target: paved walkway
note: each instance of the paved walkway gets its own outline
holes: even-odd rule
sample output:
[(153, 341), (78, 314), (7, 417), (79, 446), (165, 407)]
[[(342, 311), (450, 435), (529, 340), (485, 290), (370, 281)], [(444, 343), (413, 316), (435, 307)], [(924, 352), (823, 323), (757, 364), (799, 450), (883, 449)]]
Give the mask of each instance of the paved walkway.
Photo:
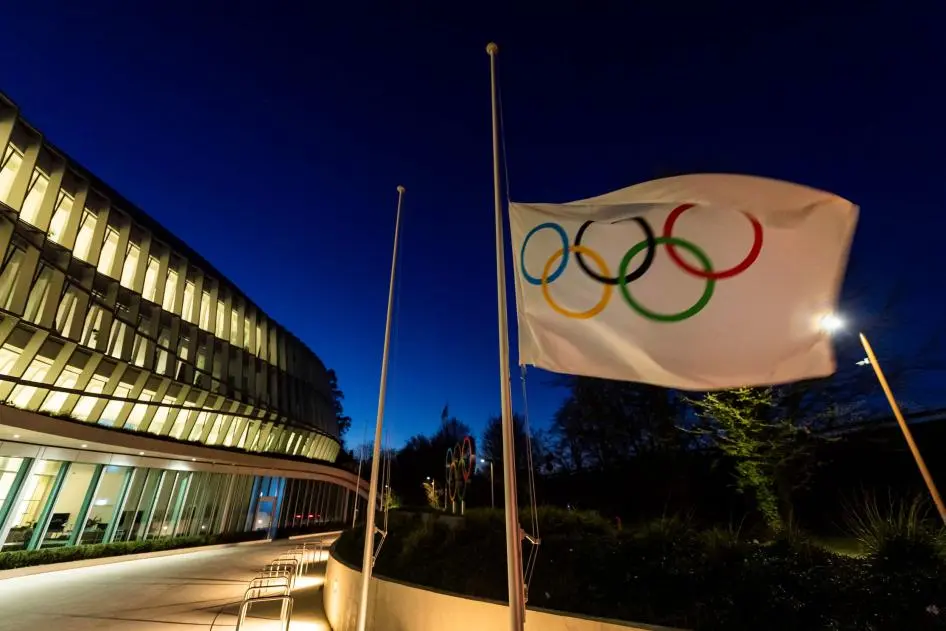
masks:
[[(247, 545), (40, 574), (32, 576), (0, 580), (0, 631), (89, 631), (93, 630), (130, 631), (234, 631), (239, 603), (248, 583), (263, 566), (297, 543), (277, 542), (267, 544)], [(295, 598), (292, 631), (331, 631), (322, 611), (322, 588), (325, 560), (310, 565), (308, 575), (301, 579), (293, 593)], [(263, 605), (252, 611), (254, 616), (242, 627), (247, 631), (277, 629), (278, 608)]]

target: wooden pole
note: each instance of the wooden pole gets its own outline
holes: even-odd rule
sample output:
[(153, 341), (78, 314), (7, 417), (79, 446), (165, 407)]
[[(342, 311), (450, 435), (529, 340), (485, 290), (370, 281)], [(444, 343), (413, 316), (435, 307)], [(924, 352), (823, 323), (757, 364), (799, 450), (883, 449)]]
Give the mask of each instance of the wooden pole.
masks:
[(873, 368), (893, 412), (902, 431), (916, 463), (932, 497), (942, 520), (946, 524), (946, 508), (929, 471), (915, 442), (911, 432), (896, 401), (889, 385), (873, 350), (864, 334), (860, 334), (860, 340), (866, 353), (870, 364)]

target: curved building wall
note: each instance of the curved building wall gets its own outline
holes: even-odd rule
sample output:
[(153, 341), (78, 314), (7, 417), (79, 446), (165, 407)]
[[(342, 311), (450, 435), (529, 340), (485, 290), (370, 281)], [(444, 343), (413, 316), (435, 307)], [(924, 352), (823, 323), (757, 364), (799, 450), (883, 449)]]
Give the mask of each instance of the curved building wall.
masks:
[(194, 251), (46, 141), (40, 133), (20, 118), (14, 104), (0, 94), (0, 339), (0, 403), (88, 423), (250, 451), (290, 455), (335, 462), (339, 445), (325, 367), (305, 345), (278, 325)]

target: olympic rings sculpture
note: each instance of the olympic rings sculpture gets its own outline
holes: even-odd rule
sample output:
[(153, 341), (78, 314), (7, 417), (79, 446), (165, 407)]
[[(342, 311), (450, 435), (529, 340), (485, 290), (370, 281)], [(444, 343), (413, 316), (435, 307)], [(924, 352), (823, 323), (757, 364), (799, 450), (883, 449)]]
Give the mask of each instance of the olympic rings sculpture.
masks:
[[(749, 252), (741, 262), (727, 270), (715, 270), (706, 253), (694, 243), (673, 235), (673, 228), (680, 216), (695, 204), (687, 203), (674, 208), (666, 218), (661, 236), (657, 237), (644, 217), (634, 217), (629, 220), (638, 224), (646, 238), (629, 248), (618, 265), (617, 275), (613, 276), (604, 258), (594, 250), (581, 243), (594, 221), (587, 221), (582, 224), (571, 244), (564, 228), (557, 223), (547, 222), (536, 226), (527, 233), (520, 250), (520, 268), (522, 276), (529, 284), (541, 287), (544, 298), (553, 310), (566, 317), (576, 319), (589, 319), (601, 313), (609, 303), (616, 285), (627, 305), (635, 312), (648, 320), (659, 322), (679, 322), (693, 317), (706, 307), (714, 293), (716, 281), (736, 277), (753, 265), (760, 255), (763, 244), (763, 229), (758, 219), (749, 213), (741, 211), (753, 227), (753, 242)], [(698, 300), (688, 308), (676, 313), (658, 313), (642, 305), (631, 293), (629, 286), (648, 272), (653, 263), (658, 245), (665, 245), (672, 261), (686, 273), (705, 280), (704, 291)], [(586, 311), (572, 311), (563, 307), (552, 298), (549, 286), (563, 274), (569, 263), (571, 253), (585, 275), (602, 285), (602, 298)], [(545, 228), (557, 232), (563, 247), (553, 252), (545, 264), (540, 277), (533, 276), (525, 269), (525, 253), (531, 237)], [(690, 264), (679, 255), (678, 248), (689, 252), (699, 263), (699, 267)], [(640, 252), (645, 252), (644, 258), (633, 270), (629, 270), (630, 263)], [(591, 260), (597, 271), (589, 267), (585, 257)]]
[(471, 437), (467, 436), (452, 448), (447, 449), (445, 458), (446, 474), (446, 485), (448, 496), (452, 502), (458, 496), (463, 501), (469, 479), (475, 468), (475, 459)]

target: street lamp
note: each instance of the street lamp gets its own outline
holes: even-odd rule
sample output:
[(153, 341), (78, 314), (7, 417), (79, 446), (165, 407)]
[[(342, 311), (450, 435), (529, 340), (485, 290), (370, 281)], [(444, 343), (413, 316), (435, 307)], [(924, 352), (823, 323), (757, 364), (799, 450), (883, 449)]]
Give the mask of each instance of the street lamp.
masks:
[(432, 491), (435, 502), (435, 508), (439, 510), (439, 499), (436, 492), (435, 479), (431, 478), (430, 476), (426, 476), (425, 480), (431, 484)]
[[(491, 508), (495, 509), (494, 485), (493, 474), (493, 464), (492, 460), (489, 460), (490, 478), (491, 504)], [(488, 461), (486, 459), (480, 458), (480, 463), (484, 464)]]
[(828, 313), (821, 316), (818, 322), (820, 329), (826, 333), (831, 334), (837, 333), (839, 331), (844, 328), (845, 324), (842, 318), (833, 313)]

